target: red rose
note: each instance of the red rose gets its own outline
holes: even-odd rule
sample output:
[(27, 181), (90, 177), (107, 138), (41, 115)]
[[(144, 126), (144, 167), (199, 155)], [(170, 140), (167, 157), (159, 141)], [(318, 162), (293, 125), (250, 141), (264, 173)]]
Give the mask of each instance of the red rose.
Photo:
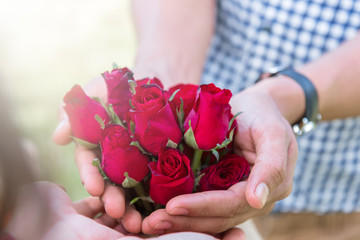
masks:
[(65, 95), (63, 100), (65, 104), (64, 109), (68, 115), (69, 119), (72, 129), (73, 136), (80, 139), (94, 144), (98, 144), (101, 138), (102, 131), (101, 126), (95, 118), (96, 115), (99, 115), (105, 122), (105, 124), (109, 122), (109, 117), (106, 111), (99, 102), (87, 96), (83, 90), (79, 85), (76, 85)]
[(201, 173), (205, 175), (201, 177), (198, 188), (199, 191), (220, 190), (225, 190), (249, 176), (250, 167), (248, 161), (243, 157), (233, 154), (227, 154), (216, 164), (210, 166), (204, 169)]
[(106, 72), (102, 74), (104, 78), (107, 86), (108, 98), (108, 104), (112, 104), (115, 112), (119, 117), (120, 119), (124, 120), (125, 116), (128, 112), (130, 108), (129, 101), (131, 97), (130, 87), (128, 81), (133, 80), (133, 73), (129, 69), (125, 68), (115, 69), (110, 72), (112, 73)]
[(149, 161), (149, 158), (141, 153), (137, 147), (129, 145), (132, 141), (129, 135), (127, 130), (119, 125), (111, 124), (107, 125), (103, 132), (101, 141), (102, 157), (102, 161), (101, 166), (105, 173), (109, 178), (113, 182), (117, 184), (122, 184), (125, 178), (124, 173), (127, 172), (129, 176), (139, 182), (149, 173), (148, 165)]
[(140, 86), (148, 84), (155, 84), (159, 86), (159, 87), (163, 89), (163, 85), (161, 81), (157, 78), (143, 78), (145, 79), (136, 80), (137, 87), (138, 86)]
[(191, 169), (190, 165), (190, 161), (187, 156), (186, 156), (177, 149), (169, 148), (162, 148), (158, 156), (158, 162), (149, 162), (149, 167), (152, 173), (150, 184), (150, 195), (152, 199), (156, 203), (160, 204), (165, 205), (170, 199), (179, 195), (191, 193), (193, 189), (194, 185), (194, 175)]
[(179, 90), (176, 94), (174, 98), (171, 102), (171, 106), (173, 110), (174, 114), (176, 114), (176, 109), (180, 110), (181, 100), (182, 98), (183, 102), (184, 117), (185, 119), (193, 107), (196, 98), (196, 94), (199, 87), (198, 85), (188, 84), (179, 84), (169, 89), (170, 94), (172, 94), (176, 91)]
[(193, 107), (189, 114), (185, 120), (184, 125), (185, 133), (190, 129), (189, 122), (191, 120), (191, 129), (194, 133), (195, 143), (186, 138), (185, 141), (192, 147), (196, 149), (209, 150), (215, 148), (218, 144), (222, 144), (228, 135), (229, 129), (229, 123), (232, 117), (231, 111), (231, 107), (229, 103), (231, 96), (232, 96), (231, 91), (226, 89), (222, 90), (217, 87), (213, 84), (201, 85), (197, 93), (197, 97)]
[(169, 105), (167, 93), (157, 85), (152, 84), (150, 85), (144, 85), (136, 87), (136, 93), (132, 98), (132, 103), (135, 109), (132, 112), (132, 117), (135, 124), (135, 137), (143, 148), (150, 153), (156, 156), (160, 150), (161, 147), (165, 147), (167, 145), (168, 139), (178, 144), (180, 143), (182, 136), (181, 131)]

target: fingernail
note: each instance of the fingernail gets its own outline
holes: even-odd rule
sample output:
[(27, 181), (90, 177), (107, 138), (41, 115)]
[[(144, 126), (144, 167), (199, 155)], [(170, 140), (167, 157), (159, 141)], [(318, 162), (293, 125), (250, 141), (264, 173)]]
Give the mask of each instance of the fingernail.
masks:
[(173, 209), (170, 213), (172, 215), (188, 215), (189, 213), (189, 211), (188, 210), (184, 208), (179, 208), (177, 207)]
[(263, 206), (264, 206), (268, 198), (269, 193), (269, 189), (265, 183), (260, 183), (257, 187), (255, 191), (255, 194), (261, 203), (263, 208)]
[(154, 230), (164, 230), (169, 229), (173, 226), (172, 225), (170, 222), (166, 221), (160, 221), (154, 228)]

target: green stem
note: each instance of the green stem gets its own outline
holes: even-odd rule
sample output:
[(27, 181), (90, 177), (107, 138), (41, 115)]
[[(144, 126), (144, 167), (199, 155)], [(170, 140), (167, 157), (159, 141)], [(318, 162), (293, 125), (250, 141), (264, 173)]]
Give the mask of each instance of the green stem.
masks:
[[(146, 193), (141, 182), (139, 182), (134, 188), (135, 192), (137, 193), (138, 197), (146, 196)], [(147, 211), (147, 215), (149, 214), (153, 211), (152, 207), (148, 201), (141, 199), (143, 203), (143, 205), (146, 211)]]
[(199, 149), (195, 149), (197, 150), (194, 150), (194, 154), (193, 159), (191, 166), (192, 169), (195, 174), (199, 173), (200, 172), (201, 164), (201, 157), (203, 153), (203, 150)]

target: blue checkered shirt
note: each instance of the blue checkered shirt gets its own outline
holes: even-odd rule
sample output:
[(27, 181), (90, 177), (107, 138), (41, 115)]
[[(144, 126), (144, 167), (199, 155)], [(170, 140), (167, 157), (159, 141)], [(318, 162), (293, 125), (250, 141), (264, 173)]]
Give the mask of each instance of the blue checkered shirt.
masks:
[[(209, 50), (203, 76), (203, 83), (214, 82), (218, 87), (230, 89), (235, 93), (254, 84), (260, 73), (274, 66), (298, 66), (317, 59), (326, 52), (336, 49), (341, 43), (356, 36), (360, 27), (360, 1), (351, 0), (219, 0), (216, 31)], [(318, 213), (335, 212), (348, 212), (360, 210), (360, 117), (343, 119), (320, 123), (315, 131), (298, 138), (299, 148), (299, 157), (295, 171), (293, 192), (285, 199), (278, 202), (274, 208), (275, 212), (302, 212), (306, 211)]]

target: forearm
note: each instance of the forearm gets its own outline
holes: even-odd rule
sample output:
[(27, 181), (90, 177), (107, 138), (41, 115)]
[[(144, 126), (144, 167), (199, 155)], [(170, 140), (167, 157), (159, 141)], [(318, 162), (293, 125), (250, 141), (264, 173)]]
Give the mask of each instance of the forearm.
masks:
[[(341, 45), (338, 49), (326, 54), (317, 60), (299, 67), (296, 70), (309, 78), (313, 83), (317, 90), (319, 98), (319, 110), (323, 120), (331, 120), (337, 118), (343, 118), (352, 116), (356, 116), (360, 114), (360, 56), (360, 34), (357, 37)], [(285, 76), (278, 75), (276, 77), (263, 80), (236, 96), (240, 102), (244, 93), (253, 93), (270, 95), (280, 110), (283, 115), (290, 123), (294, 123), (302, 117), (305, 111), (305, 99), (303, 91), (299, 85), (293, 80)]]
[(337, 118), (341, 118), (359, 115), (360, 113), (360, 33), (355, 38), (345, 43), (336, 50), (325, 55), (317, 61), (299, 68), (298, 70), (307, 76), (312, 80), (319, 94), (319, 109), (324, 120), (329, 120)]
[(133, 0), (133, 13), (135, 26), (138, 38), (138, 50), (134, 70), (136, 78), (151, 76), (157, 77), (168, 87), (177, 83), (199, 83), (208, 46), (213, 32), (215, 19), (215, 4), (213, 0), (199, 0), (195, 1), (187, 0), (155, 0), (141, 1)]

